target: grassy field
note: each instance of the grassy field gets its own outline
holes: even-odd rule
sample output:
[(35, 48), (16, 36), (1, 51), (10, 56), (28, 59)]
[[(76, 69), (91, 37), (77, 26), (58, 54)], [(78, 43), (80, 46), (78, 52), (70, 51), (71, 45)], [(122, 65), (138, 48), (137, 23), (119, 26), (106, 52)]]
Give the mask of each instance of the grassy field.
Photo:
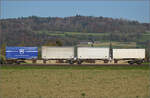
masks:
[[(95, 43), (94, 46), (99, 47), (105, 47), (109, 46), (110, 43), (109, 40), (103, 39), (104, 38), (108, 38), (110, 37), (110, 33), (109, 32), (105, 33), (93, 33), (95, 32), (91, 33), (77, 32), (70, 32), (54, 31), (39, 31), (36, 33), (42, 34), (44, 33), (45, 34), (52, 37), (58, 37), (63, 39), (68, 38), (79, 39), (77, 40), (83, 41), (87, 41), (91, 38), (100, 43)], [(118, 48), (129, 48), (144, 47), (138, 44), (136, 44), (136, 41), (126, 42), (114, 42), (116, 41), (112, 42), (113, 47)], [(142, 42), (146, 41), (150, 39), (150, 32), (148, 31), (146, 32), (144, 32), (140, 37), (138, 40), (140, 42)], [(78, 45), (81, 46), (91, 46), (89, 45), (85, 44), (87, 45)]]
[[(106, 36), (110, 36), (110, 33), (109, 32), (105, 33), (93, 33), (95, 32), (91, 33), (89, 33), (85, 32), (87, 33), (83, 32), (69, 32), (55, 31), (39, 31), (36, 33), (42, 34), (43, 34), (43, 33), (48, 35), (51, 36), (56, 36), (63, 37), (72, 36), (76, 35), (74, 36), (85, 36), (83, 37), (88, 36), (99, 37), (100, 38)], [(150, 31), (145, 31), (147, 32), (143, 32), (143, 35), (139, 38), (141, 39), (137, 39), (140, 41), (144, 41), (149, 40), (150, 36)]]
[(150, 73), (149, 66), (126, 66), (122, 67), (116, 66), (117, 67), (111, 66), (88, 66), (84, 67), (76, 66), (26, 66), (2, 66), (4, 67), (0, 67), (0, 98), (42, 98), (55, 97), (59, 97), (80, 98), (87, 97), (106, 98), (149, 98), (145, 96), (150, 96)]
[[(112, 42), (112, 46), (114, 47), (123, 48), (135, 48), (137, 46), (136, 43), (137, 42)], [(109, 47), (110, 43), (111, 42), (101, 42), (103, 43), (95, 44), (94, 45), (94, 46), (101, 47)]]
[[(114, 49), (115, 48), (136, 48), (137, 47), (136, 42), (111, 42)], [(93, 44), (95, 48), (96, 47), (109, 47), (110, 46), (110, 42), (98, 42), (100, 43), (95, 43)], [(80, 44), (77, 46), (92, 46), (89, 44)]]
[(149, 40), (150, 38), (150, 31), (148, 31), (144, 33), (141, 37), (140, 41)]

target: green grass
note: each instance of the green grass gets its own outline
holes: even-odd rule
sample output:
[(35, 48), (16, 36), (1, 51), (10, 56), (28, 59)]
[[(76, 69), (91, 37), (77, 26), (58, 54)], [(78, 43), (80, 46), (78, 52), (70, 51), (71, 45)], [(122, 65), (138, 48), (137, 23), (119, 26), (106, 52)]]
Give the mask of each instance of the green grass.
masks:
[[(88, 36), (99, 37), (108, 36), (111, 34), (109, 32), (103, 33), (93, 33), (95, 32), (91, 33), (79, 32), (70, 32), (56, 31), (36, 31), (37, 33), (42, 34), (43, 34), (43, 33), (48, 35), (51, 36), (65, 37), (70, 36)], [(150, 39), (150, 31), (146, 31), (148, 32), (144, 32), (140, 39), (137, 40), (141, 41), (145, 41)]]
[(148, 31), (144, 33), (143, 34), (140, 38), (139, 41), (143, 41), (142, 42), (150, 39), (150, 31)]
[(99, 36), (105, 36), (103, 35), (107, 36), (111, 34), (109, 33), (88, 33), (76, 32), (64, 32), (64, 34), (73, 35), (86, 35)]
[(7, 69), (60, 69), (61, 71), (61, 69), (76, 70), (76, 69), (81, 70), (90, 70), (88, 69), (93, 70), (134, 70), (132, 69), (141, 70), (150, 70), (150, 66), (147, 64), (139, 66), (13, 66), (15, 65), (11, 66), (6, 66), (8, 65), (4, 66), (2, 66), (1, 65), (0, 70)]
[(150, 34), (143, 34), (139, 40), (139, 41), (143, 41), (142, 42), (150, 39)]
[[(109, 46), (109, 41), (108, 41), (105, 39), (102, 38), (107, 37), (109, 38), (110, 34), (109, 32), (101, 33), (96, 33), (92, 32), (94, 33), (77, 32), (70, 32), (54, 31), (37, 31), (37, 33), (41, 34), (45, 34), (49, 36), (59, 37), (64, 39), (71, 38), (82, 41), (82, 40), (87, 41), (90, 39), (88, 38), (92, 38), (96, 41), (97, 41), (101, 42), (96, 44), (93, 46), (100, 47), (105, 47)], [(136, 41), (142, 42), (146, 41), (150, 39), (150, 31), (146, 31), (148, 32), (144, 32), (142, 36), (140, 36), (140, 38), (135, 40), (134, 42), (113, 42), (114, 45), (112, 46), (115, 48), (129, 48), (144, 47), (138, 44), (136, 44)], [(91, 46), (89, 45), (81, 45), (84, 46)]]
[[(112, 44), (113, 47), (116, 48), (135, 48), (137, 46), (136, 43), (137, 42), (117, 42), (113, 41)], [(100, 42), (102, 43), (94, 44), (94, 46), (99, 47), (97, 46), (102, 47), (109, 47), (110, 43), (111, 42)]]
[(42, 34), (42, 33), (46, 34), (50, 36), (57, 36), (61, 37), (72, 36), (95, 36), (95, 37), (99, 36), (100, 37), (104, 36), (108, 36), (111, 34), (109, 33), (91, 33), (77, 32), (69, 32), (55, 31), (37, 31), (37, 33)]

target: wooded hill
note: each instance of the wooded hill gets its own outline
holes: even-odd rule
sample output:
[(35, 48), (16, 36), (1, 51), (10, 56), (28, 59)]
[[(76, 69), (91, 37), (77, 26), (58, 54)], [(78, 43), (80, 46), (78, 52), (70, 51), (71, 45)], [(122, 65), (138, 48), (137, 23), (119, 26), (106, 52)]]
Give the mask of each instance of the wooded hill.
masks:
[(150, 24), (146, 23), (140, 23), (137, 21), (133, 21), (122, 19), (116, 19), (103, 17), (99, 17), (85, 16), (77, 15), (75, 16), (67, 17), (63, 18), (57, 17), (36, 17), (38, 16), (23, 17), (15, 19), (2, 19), (0, 20), (1, 32), (1, 38), (2, 42), (10, 46), (34, 46), (51, 45), (55, 45), (53, 44), (58, 43), (61, 45), (74, 45), (81, 41), (104, 41), (106, 42), (110, 40), (110, 36), (111, 34), (111, 39), (112, 41), (131, 42), (143, 43), (147, 42), (150, 38)]

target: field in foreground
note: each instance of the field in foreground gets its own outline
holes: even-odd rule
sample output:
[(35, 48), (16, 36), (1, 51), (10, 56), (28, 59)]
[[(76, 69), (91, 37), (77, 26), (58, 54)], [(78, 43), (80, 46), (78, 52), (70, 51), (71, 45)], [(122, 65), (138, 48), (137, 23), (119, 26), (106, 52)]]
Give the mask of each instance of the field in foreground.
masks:
[(150, 96), (150, 73), (149, 66), (145, 66), (117, 67), (119, 66), (114, 67), (108, 66), (104, 67), (104, 66), (83, 67), (71, 66), (72, 67), (64, 66), (63, 67), (57, 66), (43, 66), (45, 67), (37, 66), (31, 66), (33, 67), (27, 66), (17, 66), (9, 67), (11, 66), (6, 66), (4, 67), (0, 67), (0, 98), (30, 98), (61, 97), (85, 97), (101, 97), (109, 96), (106, 98), (111, 98), (115, 97), (120, 98), (149, 98), (146, 96)]

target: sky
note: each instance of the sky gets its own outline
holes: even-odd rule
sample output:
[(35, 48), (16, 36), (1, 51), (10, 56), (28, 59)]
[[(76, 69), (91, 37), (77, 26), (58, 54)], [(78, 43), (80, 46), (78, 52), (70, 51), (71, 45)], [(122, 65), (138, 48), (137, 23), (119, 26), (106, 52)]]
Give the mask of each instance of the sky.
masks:
[(2, 0), (1, 3), (1, 17), (2, 19), (11, 18), (26, 17), (30, 16), (49, 17), (63, 17), (74, 16), (77, 14), (79, 14), (85, 16), (94, 16), (99, 17), (99, 16), (115, 18), (121, 18), (130, 20), (134, 20), (138, 21), (142, 23), (150, 23), (150, 0), (126, 0), (122, 1), (120, 0), (110, 0), (106, 1), (100, 0), (77, 0), (78, 1), (72, 0), (73, 1), (65, 0), (56, 0), (58, 1), (50, 0), (43, 0), (45, 1), (39, 0), (20, 0), (22, 1), (16, 0)]

